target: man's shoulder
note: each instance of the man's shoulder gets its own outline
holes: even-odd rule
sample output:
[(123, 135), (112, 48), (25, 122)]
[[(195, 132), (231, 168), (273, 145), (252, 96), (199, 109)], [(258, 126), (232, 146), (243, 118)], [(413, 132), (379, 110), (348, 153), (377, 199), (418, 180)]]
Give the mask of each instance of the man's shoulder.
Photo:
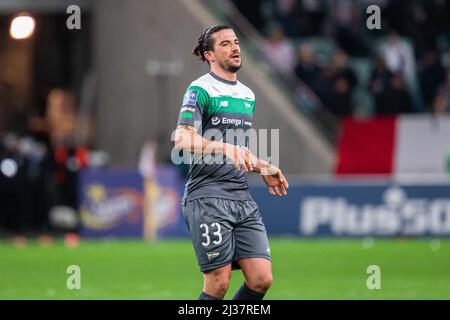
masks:
[(251, 89), (240, 81), (239, 82), (239, 89), (243, 94), (244, 95), (248, 98), (255, 99), (255, 95), (252, 89)]
[(190, 88), (194, 87), (203, 89), (207, 92), (209, 91), (211, 83), (211, 80), (209, 74), (205, 74), (191, 82), (189, 86), (189, 88)]

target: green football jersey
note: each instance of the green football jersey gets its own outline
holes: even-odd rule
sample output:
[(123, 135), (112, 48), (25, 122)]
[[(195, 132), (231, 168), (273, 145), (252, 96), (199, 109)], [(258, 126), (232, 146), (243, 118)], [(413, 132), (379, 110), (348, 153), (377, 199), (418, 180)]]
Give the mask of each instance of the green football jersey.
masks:
[[(199, 134), (209, 140), (219, 140), (236, 145), (242, 148), (248, 148), (249, 138), (248, 130), (252, 128), (255, 105), (255, 95), (248, 87), (238, 81), (233, 82), (221, 78), (211, 72), (190, 83), (184, 96), (177, 125), (185, 125), (194, 126)], [(191, 160), (185, 191), (184, 199), (195, 199), (203, 197), (215, 197), (239, 200), (253, 200), (248, 189), (246, 172), (242, 168), (238, 172), (232, 163), (222, 156), (222, 161), (207, 161), (199, 155), (194, 155)]]

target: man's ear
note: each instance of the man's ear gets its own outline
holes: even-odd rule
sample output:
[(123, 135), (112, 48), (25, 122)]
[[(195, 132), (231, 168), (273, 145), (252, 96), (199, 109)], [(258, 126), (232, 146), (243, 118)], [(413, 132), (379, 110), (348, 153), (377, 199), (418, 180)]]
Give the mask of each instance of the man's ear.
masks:
[(210, 62), (215, 62), (215, 57), (213, 52), (211, 51), (207, 51), (203, 53), (205, 54), (204, 55), (205, 59), (209, 61)]

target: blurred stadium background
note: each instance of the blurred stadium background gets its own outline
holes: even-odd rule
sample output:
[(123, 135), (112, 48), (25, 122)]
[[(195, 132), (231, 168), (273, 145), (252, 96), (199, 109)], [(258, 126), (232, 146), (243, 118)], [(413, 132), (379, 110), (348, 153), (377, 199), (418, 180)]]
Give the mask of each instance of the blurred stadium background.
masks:
[[(252, 194), (260, 206), (271, 240), (275, 280), (267, 299), (450, 299), (450, 53), (450, 2), (441, 0), (169, 0), (73, 0), (1, 0), (0, 13), (0, 299), (194, 299), (201, 288), (202, 279), (179, 207), (187, 166), (171, 163), (171, 133), (175, 128), (180, 102), (189, 83), (208, 70), (189, 53), (203, 27), (223, 22), (234, 26), (240, 38), (244, 65), (238, 77), (256, 92), (257, 102), (255, 128), (280, 129), (280, 164), (291, 184), (287, 198), (270, 197), (257, 175), (250, 178)], [(68, 265), (81, 266), (81, 290), (68, 290), (66, 284)], [(366, 285), (368, 265), (378, 265), (381, 270), (381, 290), (369, 290)], [(367, 7), (374, 4), (381, 8), (381, 30), (366, 28)], [(72, 4), (81, 8), (81, 29), (68, 30), (66, 23), (75, 11), (66, 10)], [(234, 272), (230, 292), (240, 285), (243, 276)]]

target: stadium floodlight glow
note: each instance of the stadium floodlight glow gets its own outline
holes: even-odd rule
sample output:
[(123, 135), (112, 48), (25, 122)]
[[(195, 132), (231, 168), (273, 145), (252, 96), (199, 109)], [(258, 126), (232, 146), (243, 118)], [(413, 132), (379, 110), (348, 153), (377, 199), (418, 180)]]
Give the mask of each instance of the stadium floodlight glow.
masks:
[(0, 171), (7, 177), (11, 178), (15, 176), (17, 172), (18, 166), (16, 161), (12, 159), (5, 159), (1, 162), (0, 167)]
[(26, 14), (27, 15), (23, 15), (17, 16), (12, 20), (10, 27), (10, 36), (14, 39), (25, 39), (31, 37), (34, 31), (35, 27), (35, 22), (34, 18)]

